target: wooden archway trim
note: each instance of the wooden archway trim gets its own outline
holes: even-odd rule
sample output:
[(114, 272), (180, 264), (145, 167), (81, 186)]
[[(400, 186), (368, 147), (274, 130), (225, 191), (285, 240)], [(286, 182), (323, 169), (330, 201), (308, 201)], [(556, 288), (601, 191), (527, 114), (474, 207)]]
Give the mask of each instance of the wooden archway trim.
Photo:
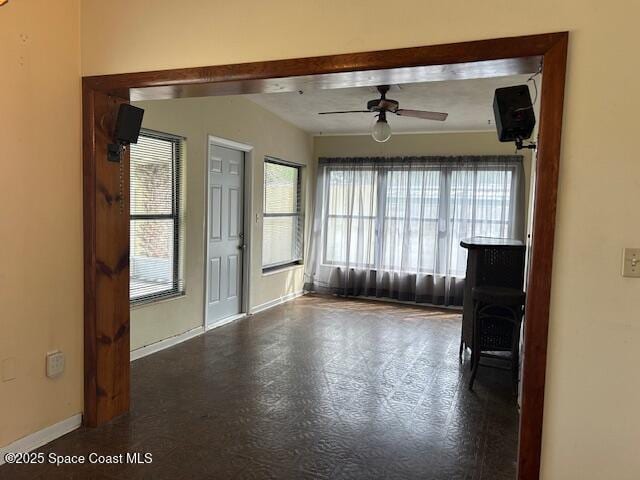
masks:
[(546, 34), (391, 50), (263, 62), (87, 77), (83, 78), (84, 257), (85, 397), (84, 423), (88, 426), (100, 425), (129, 410), (130, 365), (129, 360), (129, 214), (128, 195), (120, 196), (121, 191), (128, 192), (129, 164), (127, 155), (123, 160), (123, 179), (118, 164), (106, 161), (106, 147), (112, 132), (113, 115), (118, 104), (129, 100), (130, 93), (136, 89), (156, 89), (163, 98), (178, 98), (196, 93), (210, 95), (240, 93), (265, 89), (276, 79), (282, 85), (292, 87), (300, 78), (328, 80), (333, 75), (359, 71), (392, 72), (396, 69), (453, 64), (464, 70), (470, 63), (541, 56), (544, 68), (542, 89), (531, 260), (527, 294), (523, 378), (523, 390), (518, 461), (518, 479), (531, 480), (539, 478), (550, 296), (560, 153), (568, 32)]

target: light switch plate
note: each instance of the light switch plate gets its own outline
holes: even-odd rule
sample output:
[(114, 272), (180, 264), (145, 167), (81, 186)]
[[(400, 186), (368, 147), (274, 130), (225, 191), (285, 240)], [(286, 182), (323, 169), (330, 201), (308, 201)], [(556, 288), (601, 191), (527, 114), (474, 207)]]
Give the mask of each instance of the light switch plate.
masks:
[(623, 260), (622, 275), (626, 277), (640, 277), (640, 248), (624, 248), (623, 253)]
[(59, 376), (63, 373), (65, 366), (65, 357), (63, 353), (59, 351), (56, 351), (47, 353), (46, 369), (46, 373), (47, 377), (51, 378), (55, 378)]

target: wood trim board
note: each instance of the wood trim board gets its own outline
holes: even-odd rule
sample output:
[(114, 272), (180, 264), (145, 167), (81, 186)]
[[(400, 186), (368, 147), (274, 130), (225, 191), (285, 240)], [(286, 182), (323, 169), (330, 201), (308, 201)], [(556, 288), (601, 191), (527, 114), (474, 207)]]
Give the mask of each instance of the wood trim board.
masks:
[[(303, 85), (307, 88), (344, 88), (362, 85), (362, 72), (366, 71), (366, 84), (402, 83), (438, 73), (441, 79), (468, 78), (524, 72), (541, 60), (543, 65), (536, 179), (536, 192), (524, 338), (523, 390), (518, 461), (518, 480), (539, 479), (550, 297), (568, 39), (568, 32), (533, 35), (400, 49), (250, 63), (83, 77), (84, 245), (85, 293), (85, 424), (91, 426), (102, 424), (129, 410), (129, 366), (128, 233), (129, 224), (127, 199), (119, 195), (119, 169), (106, 161), (106, 145), (113, 129), (113, 118), (118, 104), (131, 99), (150, 99), (281, 91), (289, 91)], [(128, 157), (126, 160), (124, 184), (128, 190)], [(120, 201), (124, 202), (125, 212), (120, 212)]]

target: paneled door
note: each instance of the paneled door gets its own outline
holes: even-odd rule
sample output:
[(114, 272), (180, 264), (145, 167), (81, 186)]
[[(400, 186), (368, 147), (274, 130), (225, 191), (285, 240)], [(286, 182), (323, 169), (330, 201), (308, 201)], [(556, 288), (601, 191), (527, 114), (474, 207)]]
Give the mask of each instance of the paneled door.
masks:
[(216, 145), (210, 141), (208, 151), (208, 191), (207, 228), (206, 303), (206, 325), (210, 327), (222, 322), (226, 319), (242, 313), (243, 257), (245, 247), (243, 231), (244, 221), (243, 217), (244, 181), (244, 152), (242, 151)]

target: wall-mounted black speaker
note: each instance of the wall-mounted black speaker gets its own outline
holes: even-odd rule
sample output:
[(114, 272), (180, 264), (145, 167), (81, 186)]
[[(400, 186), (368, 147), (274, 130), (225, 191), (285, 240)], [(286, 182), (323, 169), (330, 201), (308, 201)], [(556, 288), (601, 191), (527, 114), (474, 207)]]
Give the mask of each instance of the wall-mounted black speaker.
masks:
[(500, 142), (508, 142), (530, 138), (535, 124), (535, 117), (528, 86), (526, 84), (496, 89), (494, 99), (493, 106), (498, 135)]
[(144, 110), (126, 103), (120, 104), (115, 127), (114, 140), (121, 145), (126, 145), (137, 142), (141, 127), (143, 118)]

